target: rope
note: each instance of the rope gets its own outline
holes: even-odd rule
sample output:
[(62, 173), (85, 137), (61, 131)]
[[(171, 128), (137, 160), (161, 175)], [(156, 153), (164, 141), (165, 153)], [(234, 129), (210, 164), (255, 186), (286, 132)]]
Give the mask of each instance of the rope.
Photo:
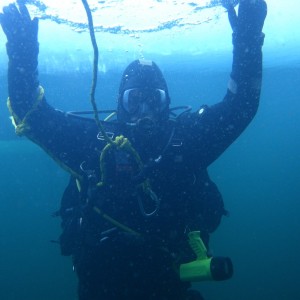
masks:
[(112, 143), (112, 141), (107, 135), (100, 121), (98, 113), (97, 105), (95, 99), (95, 92), (97, 83), (98, 71), (98, 61), (99, 53), (97, 44), (95, 36), (93, 21), (92, 14), (87, 1), (86, 0), (82, 0), (87, 16), (88, 19), (89, 29), (91, 40), (94, 52), (93, 67), (93, 76), (90, 95), (90, 100), (93, 108), (95, 121), (104, 138), (106, 142), (111, 143)]
[[(109, 151), (113, 147), (115, 147), (124, 151), (125, 151), (133, 156), (141, 172), (143, 168), (143, 163), (137, 151), (133, 147), (127, 138), (121, 135), (117, 137), (113, 140), (109, 138), (102, 125), (99, 118), (97, 105), (95, 99), (95, 93), (97, 82), (98, 65), (98, 61), (99, 53), (94, 30), (92, 14), (88, 4), (86, 0), (82, 0), (88, 19), (89, 29), (91, 39), (94, 51), (93, 70), (93, 76), (91, 89), (90, 96), (90, 100), (93, 108), (95, 121), (103, 137), (107, 144), (103, 149), (100, 156), (100, 161), (101, 181), (96, 186), (103, 186), (107, 181), (107, 170), (105, 160)], [(150, 183), (147, 178), (142, 184), (143, 189), (145, 193), (149, 194), (150, 196), (155, 195), (151, 188)]]
[(106, 159), (110, 149), (113, 147), (115, 147), (124, 151), (125, 151), (133, 156), (137, 164), (140, 171), (142, 170), (143, 166), (142, 160), (141, 159), (138, 153), (133, 147), (130, 142), (127, 138), (121, 135), (115, 138), (115, 140), (105, 146), (101, 153), (100, 157), (100, 161), (101, 181), (96, 185), (101, 186), (103, 186), (107, 181), (107, 174)]
[(15, 127), (15, 131), (18, 136), (22, 136), (27, 132), (30, 130), (30, 126), (28, 125), (27, 121), (31, 114), (38, 109), (38, 107), (43, 99), (44, 95), (44, 91), (43, 87), (39, 86), (38, 90), (38, 94), (36, 99), (31, 108), (25, 115), (23, 119), (19, 119), (17, 115), (14, 112), (11, 106), (11, 102), (9, 97), (7, 100), (7, 106), (11, 115), (12, 115), (13, 119), (13, 124)]

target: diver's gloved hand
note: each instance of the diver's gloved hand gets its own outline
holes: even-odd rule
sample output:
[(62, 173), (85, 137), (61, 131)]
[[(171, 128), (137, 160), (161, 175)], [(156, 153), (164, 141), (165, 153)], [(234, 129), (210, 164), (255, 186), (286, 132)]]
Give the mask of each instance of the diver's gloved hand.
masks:
[(239, 2), (239, 0), (221, 0), (221, 3), (224, 8), (228, 9), (228, 8), (236, 6)]
[(262, 45), (264, 37), (262, 31), (264, 23), (267, 13), (267, 3), (263, 0), (240, 0), (238, 11), (238, 15), (237, 15), (233, 4), (228, 4), (228, 0), (223, 6), (227, 8), (228, 12), (229, 21), (233, 31), (233, 42), (234, 46), (247, 45), (255, 44)]
[(3, 13), (0, 14), (0, 22), (3, 30), (6, 35), (8, 41), (7, 44), (7, 53), (11, 62), (16, 63), (19, 65), (29, 65), (34, 62), (37, 61), (37, 57), (39, 49), (38, 40), (38, 21), (37, 17), (32, 20), (28, 11), (25, 5), (20, 2), (18, 4), (19, 10), (15, 4), (11, 4), (3, 8)]

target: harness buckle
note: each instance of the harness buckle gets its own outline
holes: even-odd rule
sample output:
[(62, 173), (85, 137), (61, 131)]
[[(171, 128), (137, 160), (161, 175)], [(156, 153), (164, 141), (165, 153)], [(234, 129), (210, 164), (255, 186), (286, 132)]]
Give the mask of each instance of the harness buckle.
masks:
[[(105, 139), (102, 133), (100, 131), (97, 135), (97, 139), (102, 141), (105, 140)], [(107, 137), (110, 137), (108, 138), (113, 139), (115, 134), (112, 132), (106, 132)]]
[(180, 147), (184, 144), (183, 143), (182, 139), (173, 138), (171, 142), (171, 145), (174, 147)]

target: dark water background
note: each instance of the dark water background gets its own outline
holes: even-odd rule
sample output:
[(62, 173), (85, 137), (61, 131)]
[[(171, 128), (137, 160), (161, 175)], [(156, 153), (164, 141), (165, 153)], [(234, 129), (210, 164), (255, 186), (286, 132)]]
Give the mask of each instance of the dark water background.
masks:
[[(299, 118), (300, 106), (300, 68), (291, 65), (279, 68), (269, 68), (265, 70), (261, 104), (257, 116), (240, 138), (210, 168), (211, 176), (218, 185), (223, 194), (226, 206), (230, 213), (230, 217), (224, 219), (220, 227), (212, 236), (211, 248), (215, 255), (227, 255), (233, 258), (235, 269), (234, 279), (225, 282), (201, 283), (197, 285), (207, 300), (300, 300), (299, 274), (300, 266), (299, 258), (300, 248), (300, 122)], [(62, 192), (69, 177), (53, 161), (36, 146), (22, 138), (15, 139), (5, 106), (6, 93), (6, 81), (5, 76), (0, 79), (0, 97), (1, 101), (0, 114), (0, 213), (0, 299), (10, 300), (55, 299), (61, 300), (76, 299), (76, 278), (69, 258), (61, 257), (57, 245), (49, 242), (59, 236), (59, 220), (51, 218), (51, 213), (58, 208)], [(174, 104), (192, 104), (194, 108), (204, 103), (213, 103), (221, 100), (225, 92), (229, 74), (206, 70), (199, 73), (198, 67), (191, 65), (179, 69), (173, 68), (166, 68), (160, 63), (166, 77)], [(47, 99), (56, 107), (71, 110), (89, 107), (90, 74), (63, 74), (49, 75), (41, 74), (41, 81), (46, 90)], [(113, 107), (121, 73), (117, 72), (100, 76), (98, 94), (102, 108)]]

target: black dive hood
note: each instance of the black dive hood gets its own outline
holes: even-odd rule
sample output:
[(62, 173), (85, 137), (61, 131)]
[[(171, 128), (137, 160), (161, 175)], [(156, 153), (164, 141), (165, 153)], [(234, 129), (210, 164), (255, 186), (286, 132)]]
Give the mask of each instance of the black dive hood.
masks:
[(120, 85), (119, 90), (118, 101), (117, 114), (117, 118), (120, 123), (131, 123), (131, 116), (124, 108), (122, 104), (122, 98), (126, 90), (131, 89), (137, 88), (146, 89), (160, 89), (165, 91), (166, 95), (167, 104), (164, 110), (160, 112), (156, 119), (160, 122), (163, 121), (168, 120), (169, 116), (169, 109), (170, 99), (166, 82), (161, 71), (158, 67), (153, 61), (147, 60), (135, 60), (127, 66), (123, 74)]

